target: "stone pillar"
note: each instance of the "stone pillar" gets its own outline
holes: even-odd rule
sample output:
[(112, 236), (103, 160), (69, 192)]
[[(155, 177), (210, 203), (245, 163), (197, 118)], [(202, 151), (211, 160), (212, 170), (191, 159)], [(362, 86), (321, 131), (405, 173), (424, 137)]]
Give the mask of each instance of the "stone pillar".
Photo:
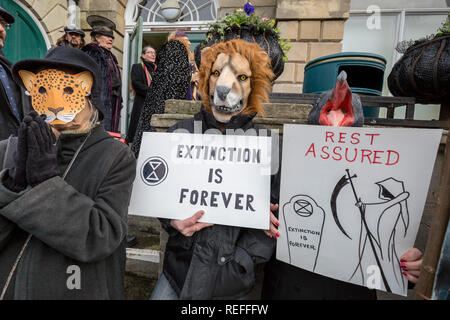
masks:
[(114, 45), (112, 51), (117, 58), (120, 66), (122, 67), (124, 46), (125, 20), (125, 10), (128, 0), (79, 0), (81, 23), (81, 27), (86, 33), (86, 43), (90, 43), (90, 33), (91, 29), (86, 20), (88, 15), (99, 15), (108, 18), (116, 24), (116, 31), (114, 34)]
[(350, 0), (278, 0), (276, 12), (277, 25), (281, 32), (281, 36), (291, 40), (292, 47), (288, 53), (288, 57), (283, 74), (276, 81), (273, 88), (273, 92), (280, 93), (301, 93), (304, 75), (304, 68), (306, 63), (318, 57), (341, 52), (344, 29), (344, 23), (349, 16), (350, 4)]

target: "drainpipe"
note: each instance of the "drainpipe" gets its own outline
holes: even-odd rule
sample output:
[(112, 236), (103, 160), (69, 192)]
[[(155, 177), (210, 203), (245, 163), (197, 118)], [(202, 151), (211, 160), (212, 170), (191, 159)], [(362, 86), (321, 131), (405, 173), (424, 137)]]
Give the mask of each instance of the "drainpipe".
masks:
[(67, 26), (73, 28), (79, 28), (80, 24), (80, 16), (79, 12), (80, 10), (78, 4), (78, 0), (68, 0), (68, 19)]

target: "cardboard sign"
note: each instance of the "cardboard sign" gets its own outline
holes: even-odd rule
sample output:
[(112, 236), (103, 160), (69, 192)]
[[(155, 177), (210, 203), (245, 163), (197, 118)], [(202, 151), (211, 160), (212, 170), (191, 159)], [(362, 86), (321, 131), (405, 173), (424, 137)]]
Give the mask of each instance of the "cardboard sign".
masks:
[(433, 167), (442, 133), (441, 129), (342, 128), (306, 125), (285, 125), (284, 130), (279, 219), (280, 223), (280, 236), (277, 242), (277, 259), (307, 270), (340, 280), (403, 295), (407, 294), (407, 281), (400, 266), (400, 256), (414, 245), (425, 203)]
[(200, 210), (204, 210), (206, 214), (198, 221), (225, 225), (264, 229), (269, 229), (270, 213), (270, 184), (271, 138), (251, 136), (168, 133), (144, 132), (129, 210), (129, 214), (174, 219), (187, 219)]

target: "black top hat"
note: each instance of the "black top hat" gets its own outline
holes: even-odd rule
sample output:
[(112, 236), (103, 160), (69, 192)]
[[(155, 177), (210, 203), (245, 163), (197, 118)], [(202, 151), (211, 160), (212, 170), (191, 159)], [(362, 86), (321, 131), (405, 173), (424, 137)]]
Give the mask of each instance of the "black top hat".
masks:
[(69, 33), (75, 33), (79, 35), (83, 38), (85, 37), (85, 33), (80, 29), (68, 27), (64, 27), (64, 31), (66, 34)]
[(113, 33), (116, 28), (116, 26), (114, 22), (104, 17), (96, 15), (91, 15), (87, 17), (87, 21), (88, 23), (92, 28), (91, 36), (95, 36), (97, 34), (105, 35), (114, 39), (114, 37)]
[(68, 46), (58, 46), (49, 50), (43, 59), (27, 59), (17, 62), (12, 69), (13, 79), (25, 89), (26, 89), (17, 71), (24, 70), (36, 73), (40, 71), (40, 70), (53, 68), (57, 69), (66, 68), (71, 68), (78, 72), (89, 71), (93, 76), (94, 81), (91, 90), (90, 98), (95, 107), (99, 110), (102, 117), (105, 113), (105, 108), (102, 102), (101, 97), (102, 80), (99, 66), (92, 58), (82, 51)]
[(0, 16), (7, 22), (5, 23), (11, 24), (15, 22), (15, 20), (13, 16), (1, 7), (0, 8)]

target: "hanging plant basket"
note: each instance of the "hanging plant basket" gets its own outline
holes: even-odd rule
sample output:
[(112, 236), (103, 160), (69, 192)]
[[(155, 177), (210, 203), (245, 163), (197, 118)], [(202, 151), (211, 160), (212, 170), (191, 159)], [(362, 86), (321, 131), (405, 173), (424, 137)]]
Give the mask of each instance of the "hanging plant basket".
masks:
[(439, 37), (409, 48), (398, 62), (394, 66), (388, 78), (388, 85), (389, 89), (394, 96), (406, 96), (415, 97), (417, 102), (426, 104), (445, 103), (450, 101), (450, 35)]
[(197, 65), (200, 66), (201, 60), (200, 52), (204, 47), (208, 47), (216, 43), (223, 41), (227, 41), (235, 39), (241, 39), (251, 43), (257, 43), (261, 48), (267, 52), (271, 60), (271, 66), (275, 76), (274, 80), (280, 76), (284, 69), (284, 59), (283, 61), (284, 54), (279, 42), (279, 38), (277, 34), (270, 30), (258, 30), (256, 27), (243, 24), (239, 27), (233, 27), (227, 28), (223, 34), (216, 32), (212, 32), (211, 40), (202, 42), (195, 50), (195, 57)]

